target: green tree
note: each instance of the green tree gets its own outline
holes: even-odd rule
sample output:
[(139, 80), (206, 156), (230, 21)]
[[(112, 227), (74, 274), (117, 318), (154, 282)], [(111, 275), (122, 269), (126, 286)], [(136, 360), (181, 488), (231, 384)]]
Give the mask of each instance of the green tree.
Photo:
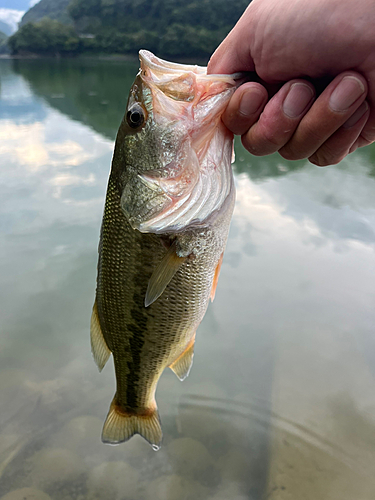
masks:
[(8, 36), (4, 33), (1, 30), (0, 32), (0, 54), (4, 54), (9, 53), (8, 40)]
[(62, 24), (57, 21), (48, 18), (44, 18), (36, 23), (27, 23), (20, 28), (16, 33), (9, 38), (9, 45), (13, 54), (32, 53), (36, 53), (46, 55), (50, 55), (76, 53), (79, 49), (80, 45), (80, 41), (73, 28)]

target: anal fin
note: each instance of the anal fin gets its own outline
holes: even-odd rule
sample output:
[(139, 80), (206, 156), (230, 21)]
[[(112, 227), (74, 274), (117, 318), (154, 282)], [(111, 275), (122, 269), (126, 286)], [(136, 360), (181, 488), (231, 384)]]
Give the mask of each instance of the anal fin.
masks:
[(193, 338), (187, 347), (183, 352), (169, 367), (176, 375), (182, 382), (187, 376), (188, 376), (192, 366), (193, 361), (195, 340), (195, 334)]
[(116, 395), (111, 404), (110, 409), (103, 427), (102, 436), (102, 442), (114, 445), (119, 444), (128, 440), (135, 434), (139, 434), (150, 443), (152, 447), (155, 451), (159, 449), (162, 441), (162, 433), (159, 415), (156, 407), (145, 410), (144, 414), (129, 413), (123, 409), (116, 403)]
[(211, 303), (214, 300), (217, 286), (220, 272), (224, 254), (224, 252), (223, 252), (220, 257), (216, 267), (210, 295)]
[(95, 301), (92, 312), (90, 329), (91, 349), (96, 364), (97, 364), (99, 371), (102, 371), (111, 353), (111, 352), (106, 343), (100, 325), (98, 316), (96, 300)]
[(147, 307), (159, 298), (175, 274), (186, 259), (186, 257), (179, 257), (176, 253), (176, 244), (175, 242), (168, 248), (167, 252), (153, 272), (148, 284), (148, 286), (145, 298), (145, 307)]

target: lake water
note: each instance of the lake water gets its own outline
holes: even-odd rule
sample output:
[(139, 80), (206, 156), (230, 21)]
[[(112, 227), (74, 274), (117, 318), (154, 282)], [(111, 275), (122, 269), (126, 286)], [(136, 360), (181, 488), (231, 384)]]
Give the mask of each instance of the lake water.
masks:
[(95, 289), (98, 240), (105, 194), (115, 136), (138, 65), (130, 62), (85, 60), (0, 60), (1, 87), (0, 109), (0, 497), (9, 500), (197, 500), (354, 500), (375, 499), (375, 277), (375, 146), (360, 150), (337, 166), (322, 169), (303, 162), (286, 162), (276, 155), (265, 158), (251, 157), (237, 142), (234, 168), (237, 188), (236, 206), (216, 297), (198, 330), (193, 369), (182, 384), (169, 369), (164, 372), (156, 392), (164, 433), (163, 447), (156, 453), (139, 435), (116, 448), (102, 444), (99, 436), (115, 387), (112, 361), (100, 375), (90, 354), (89, 325)]

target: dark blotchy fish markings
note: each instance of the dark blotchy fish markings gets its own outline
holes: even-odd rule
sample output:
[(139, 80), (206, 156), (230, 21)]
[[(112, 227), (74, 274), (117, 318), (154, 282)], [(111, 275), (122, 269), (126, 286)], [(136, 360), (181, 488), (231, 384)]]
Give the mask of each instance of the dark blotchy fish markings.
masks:
[(165, 367), (169, 366), (181, 381), (188, 375), (192, 363), (196, 330), (214, 296), (233, 209), (235, 194), (231, 164), (233, 152), (233, 137), (221, 121), (221, 115), (238, 83), (235, 75), (206, 75), (206, 68), (170, 63), (162, 60), (147, 51), (140, 51), (141, 68), (130, 91), (126, 112), (118, 132), (108, 185), (100, 240), (96, 297), (91, 322), (91, 342), (94, 359), (101, 371), (112, 352), (114, 360), (117, 388), (102, 433), (103, 442), (117, 444), (139, 432), (156, 450), (161, 445), (162, 433), (155, 397), (157, 383)]

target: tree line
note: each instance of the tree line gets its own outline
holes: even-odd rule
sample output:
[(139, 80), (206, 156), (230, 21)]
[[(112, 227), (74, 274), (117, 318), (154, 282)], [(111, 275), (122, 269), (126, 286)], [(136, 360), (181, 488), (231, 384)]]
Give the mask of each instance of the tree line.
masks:
[(36, 53), (42, 55), (76, 55), (84, 53), (99, 54), (134, 54), (141, 48), (147, 48), (162, 57), (194, 57), (205, 58), (209, 56), (234, 25), (248, 4), (248, 0), (239, 0), (232, 2), (223, 0), (71, 0), (66, 12), (73, 23), (65, 24), (47, 17), (21, 25), (18, 31), (8, 41), (12, 54)]

